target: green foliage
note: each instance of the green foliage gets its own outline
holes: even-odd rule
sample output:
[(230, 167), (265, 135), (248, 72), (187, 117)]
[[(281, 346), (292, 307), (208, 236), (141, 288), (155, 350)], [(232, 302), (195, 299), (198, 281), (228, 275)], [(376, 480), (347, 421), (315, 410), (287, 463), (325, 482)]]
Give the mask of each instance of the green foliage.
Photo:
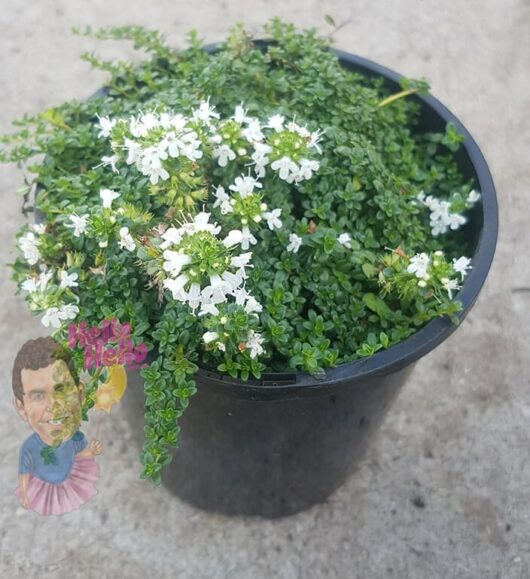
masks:
[[(188, 36), (189, 46), (178, 53), (166, 44), (160, 33), (133, 26), (76, 31), (97, 39), (127, 40), (146, 57), (139, 63), (105, 61), (93, 53), (82, 56), (92, 67), (108, 72), (105, 92), (84, 102), (71, 101), (32, 117), (26, 116), (15, 123), (15, 133), (1, 137), (0, 160), (19, 164), (29, 176), (19, 195), (37, 186), (36, 202), (28, 208), (37, 211), (47, 227), (38, 244), (42, 260), (51, 268), (79, 274), (79, 288), (72, 294), (51, 285), (52, 293), (34, 293), (26, 297), (30, 308), (39, 314), (60, 298), (78, 296), (78, 321), (95, 324), (112, 317), (131, 324), (133, 341), (155, 349), (157, 357), (142, 373), (145, 383), (145, 442), (142, 455), (143, 477), (159, 483), (162, 469), (171, 459), (170, 449), (178, 444), (178, 421), (196, 390), (194, 375), (201, 365), (244, 380), (259, 379), (262, 373), (292, 368), (318, 375), (323, 370), (397, 344), (437, 315), (455, 318), (460, 306), (442, 287), (448, 269), (438, 272), (428, 287), (418, 287), (418, 279), (407, 271), (410, 255), (444, 249), (448, 262), (467, 250), (459, 240), (432, 238), (427, 210), (414, 201), (419, 191), (451, 199), (452, 211), (466, 211), (466, 197), (473, 185), (462, 177), (453, 158), (463, 139), (452, 124), (440, 133), (418, 133), (419, 103), (403, 96), (427, 93), (427, 81), (402, 80), (402, 93), (390, 95), (381, 79), (370, 78), (343, 68), (329, 49), (330, 40), (274, 19), (264, 29), (272, 43), (262, 50), (239, 24), (216, 53), (205, 53), (195, 31)], [(198, 212), (208, 201), (211, 183), (199, 177), (191, 161), (167, 181), (155, 185), (128, 170), (115, 172), (101, 166), (102, 157), (110, 155), (109, 143), (98, 137), (97, 117), (122, 118), (152, 109), (189, 113), (205, 97), (227, 119), (242, 100), (250, 113), (263, 119), (278, 114), (305, 123), (311, 132), (322, 128), (320, 169), (313, 179), (293, 185), (277, 179), (266, 191), (268, 205), (282, 209), (283, 230), (259, 232), (247, 285), (264, 310), (255, 316), (230, 303), (218, 315), (198, 318), (168, 296), (152, 273), (160, 269), (160, 254), (153, 240), (184, 211)], [(39, 275), (39, 269), (20, 257), (12, 264), (13, 278), (18, 285)], [(242, 346), (250, 330), (262, 332), (266, 353), (258, 359)], [(67, 225), (70, 214), (90, 215), (90, 227), (83, 236), (75, 236)], [(100, 190), (106, 188), (120, 192), (119, 213), (101, 208)], [(126, 226), (137, 243), (137, 253), (118, 249), (119, 230)], [(303, 238), (297, 254), (285, 251), (290, 231)], [(229, 145), (238, 147), (238, 135), (227, 121), (225, 133)], [(235, 209), (242, 215), (254, 215), (259, 208), (249, 203)], [(218, 333), (217, 347), (203, 343), (203, 332)], [(221, 180), (220, 167), (211, 167), (211, 180)], [(345, 231), (350, 237), (349, 248), (338, 240)], [(294, 151), (299, 145), (294, 137), (288, 145)], [(336, 29), (335, 21), (327, 15), (326, 22)], [(65, 339), (64, 327), (55, 333)]]

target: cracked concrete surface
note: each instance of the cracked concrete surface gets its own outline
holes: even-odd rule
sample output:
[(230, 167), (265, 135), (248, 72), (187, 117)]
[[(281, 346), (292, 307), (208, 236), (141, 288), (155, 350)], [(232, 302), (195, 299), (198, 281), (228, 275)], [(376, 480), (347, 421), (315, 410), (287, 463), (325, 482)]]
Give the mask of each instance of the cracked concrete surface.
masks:
[[(61, 518), (42, 518), (19, 507), (11, 492), (16, 484), (18, 447), (29, 433), (11, 405), (11, 367), (16, 351), (25, 340), (47, 333), (38, 320), (30, 316), (20, 296), (16, 297), (5, 263), (11, 261), (14, 233), (22, 222), (19, 198), (14, 194), (22, 179), (14, 167), (1, 167), (0, 211), (4, 218), (1, 232), (0, 323), (1, 363), (0, 540), (0, 576), (8, 578), (124, 577), (241, 579), (376, 578), (525, 578), (530, 576), (529, 355), (530, 270), (528, 249), (530, 109), (530, 2), (526, 0), (458, 0), (334, 1), (205, 1), (195, 4), (165, 0), (149, 3), (136, 0), (42, 0), (38, 2), (2, 3), (0, 45), (2, 49), (0, 131), (9, 131), (9, 121), (25, 112), (33, 113), (71, 98), (85, 98), (101, 85), (102, 77), (77, 58), (81, 50), (100, 49), (94, 41), (70, 36), (70, 26), (140, 23), (162, 30), (176, 47), (183, 44), (186, 31), (195, 27), (206, 43), (220, 40), (234, 21), (243, 20), (257, 36), (265, 20), (276, 14), (305, 27), (313, 24), (325, 32), (324, 14), (332, 14), (336, 22), (351, 21), (336, 34), (336, 45), (412, 77), (428, 77), (433, 94), (454, 112), (475, 137), (489, 164), (498, 191), (501, 229), (496, 258), (479, 300), (461, 328), (421, 362), (399, 396), (356, 474), (324, 504), (281, 521), (223, 517), (193, 509), (165, 491), (138, 480), (137, 449), (122, 407), (101, 425), (105, 452), (100, 458), (101, 472), (98, 497), (80, 511)], [(110, 46), (104, 50), (127, 57), (127, 49)]]

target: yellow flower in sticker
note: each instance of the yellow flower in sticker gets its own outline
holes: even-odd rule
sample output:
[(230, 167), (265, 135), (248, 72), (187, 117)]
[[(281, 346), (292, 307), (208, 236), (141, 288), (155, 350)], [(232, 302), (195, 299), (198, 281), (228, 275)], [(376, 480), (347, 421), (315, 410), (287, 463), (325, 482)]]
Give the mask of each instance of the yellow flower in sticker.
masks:
[(107, 381), (99, 386), (93, 397), (95, 403), (94, 410), (101, 410), (109, 414), (113, 405), (117, 403), (122, 398), (127, 386), (127, 375), (124, 367), (120, 365), (115, 365), (109, 368), (109, 375)]

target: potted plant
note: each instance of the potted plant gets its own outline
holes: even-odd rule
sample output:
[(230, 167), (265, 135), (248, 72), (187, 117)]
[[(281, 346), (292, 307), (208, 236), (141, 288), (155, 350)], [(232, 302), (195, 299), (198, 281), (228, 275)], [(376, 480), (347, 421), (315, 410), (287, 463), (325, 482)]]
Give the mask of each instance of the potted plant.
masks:
[[(468, 312), (483, 284), (493, 256), (497, 231), (496, 194), (485, 161), (469, 133), (447, 109), (428, 94), (427, 82), (405, 79), (369, 61), (329, 48), (329, 40), (274, 19), (265, 28), (268, 41), (253, 41), (241, 26), (234, 27), (224, 44), (204, 49), (195, 33), (189, 34), (189, 47), (178, 53), (166, 45), (159, 34), (136, 27), (110, 28), (94, 33), (94, 37), (131, 40), (150, 57), (138, 64), (105, 61), (90, 53), (84, 59), (111, 74), (107, 86), (85, 102), (70, 102), (20, 121), (18, 133), (4, 137), (3, 160), (21, 162), (33, 176), (25, 181), (26, 210), (39, 214), (38, 223), (23, 226), (17, 237), (21, 254), (12, 265), (14, 278), (29, 305), (58, 340), (71, 346), (80, 371), (84, 363), (82, 350), (72, 337), (72, 323), (96, 325), (116, 319), (130, 330), (130, 344), (150, 351), (149, 365), (143, 368), (145, 417), (142, 476), (158, 483), (163, 480), (183, 498), (208, 509), (276, 516), (292, 513), (325, 499), (345, 479), (415, 361), (447, 337)], [(89, 393), (97, 388), (102, 368), (88, 370)], [(43, 162), (30, 164), (35, 155), (43, 155)], [(172, 464), (171, 449), (180, 444)], [(31, 205), (30, 189), (38, 190)]]

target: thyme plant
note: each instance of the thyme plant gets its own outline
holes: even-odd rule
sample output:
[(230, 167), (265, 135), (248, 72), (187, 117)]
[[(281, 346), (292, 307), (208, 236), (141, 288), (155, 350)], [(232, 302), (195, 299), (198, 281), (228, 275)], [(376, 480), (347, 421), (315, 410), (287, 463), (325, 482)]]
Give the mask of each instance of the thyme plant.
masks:
[[(383, 79), (367, 77), (344, 68), (329, 48), (330, 41), (274, 19), (264, 29), (270, 43), (255, 43), (242, 26), (236, 26), (215, 52), (204, 51), (195, 32), (188, 34), (189, 47), (176, 52), (157, 33), (133, 26), (79, 32), (100, 39), (126, 39), (145, 54), (140, 63), (105, 61), (93, 53), (82, 55), (93, 67), (109, 72), (108, 83), (94, 97), (82, 102), (72, 101), (16, 122), (17, 132), (3, 137), (2, 161), (19, 163), (25, 174), (25, 212), (36, 211), (37, 223), (23, 226), (17, 236), (20, 253), (12, 265), (13, 278), (30, 308), (65, 346), (70, 322), (96, 324), (114, 318), (130, 325), (132, 342), (147, 345), (153, 361), (141, 371), (145, 384), (145, 438), (142, 477), (159, 483), (162, 467), (171, 460), (170, 448), (178, 445), (178, 421), (196, 390), (194, 376), (199, 366), (245, 380), (289, 368), (316, 374), (399, 343), (436, 316), (456, 316), (461, 306), (454, 297), (470, 265), (462, 233), (467, 211), (481, 196), (459, 172), (454, 156), (463, 139), (450, 124), (443, 133), (421, 133), (416, 128), (421, 107), (410, 95), (428, 90), (426, 82), (404, 80), (401, 92), (390, 94)], [(82, 351), (73, 352), (80, 372), (83, 366)], [(101, 372), (91, 372), (93, 392)]]

